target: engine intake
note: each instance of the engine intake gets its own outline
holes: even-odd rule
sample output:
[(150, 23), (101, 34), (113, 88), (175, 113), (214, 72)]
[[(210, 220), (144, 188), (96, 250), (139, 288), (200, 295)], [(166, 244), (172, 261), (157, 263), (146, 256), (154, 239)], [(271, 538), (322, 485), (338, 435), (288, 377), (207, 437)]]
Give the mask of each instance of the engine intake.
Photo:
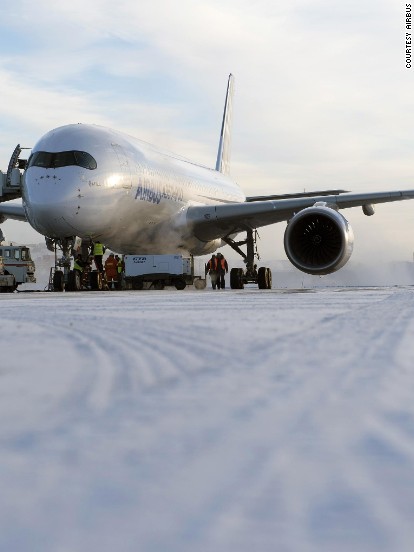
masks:
[(314, 206), (302, 210), (293, 217), (289, 222), (284, 235), (284, 246), (287, 257), (294, 266), (303, 272), (314, 275), (322, 275), (329, 274), (343, 267), (351, 256), (353, 248), (353, 232), (347, 220), (339, 213), (333, 209), (326, 206)]

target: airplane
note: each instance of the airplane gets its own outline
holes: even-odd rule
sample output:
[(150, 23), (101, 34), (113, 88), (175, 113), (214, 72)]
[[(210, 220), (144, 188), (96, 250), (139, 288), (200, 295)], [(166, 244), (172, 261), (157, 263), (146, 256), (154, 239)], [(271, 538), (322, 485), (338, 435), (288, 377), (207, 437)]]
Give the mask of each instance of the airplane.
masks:
[[(413, 199), (414, 190), (362, 193), (351, 193), (344, 190), (332, 190), (276, 195), (246, 197), (241, 189), (230, 177), (230, 151), (234, 77), (229, 74), (215, 169), (206, 167), (109, 128), (88, 124), (69, 124), (49, 131), (36, 143), (26, 163), (14, 156), (12, 165), (24, 168), (21, 205), (0, 204), (0, 223), (7, 218), (26, 221), (50, 243), (62, 250), (64, 259), (69, 259), (76, 238), (90, 244), (98, 240), (113, 251), (122, 254), (181, 254), (198, 256), (209, 254), (227, 244), (243, 257), (245, 268), (233, 268), (230, 273), (230, 288), (242, 289), (246, 283), (256, 283), (260, 289), (271, 289), (271, 272), (269, 268), (256, 266), (256, 241), (258, 228), (280, 222), (287, 222), (284, 238), (284, 248), (289, 261), (301, 271), (315, 275), (329, 274), (343, 267), (351, 256), (354, 240), (351, 225), (338, 210), (359, 206), (368, 217), (374, 214), (374, 204)], [(63, 262), (64, 271), (55, 271), (54, 288), (63, 292), (71, 264)], [(239, 235), (246, 233), (246, 238), (236, 242)], [(240, 247), (246, 245), (246, 253)]]

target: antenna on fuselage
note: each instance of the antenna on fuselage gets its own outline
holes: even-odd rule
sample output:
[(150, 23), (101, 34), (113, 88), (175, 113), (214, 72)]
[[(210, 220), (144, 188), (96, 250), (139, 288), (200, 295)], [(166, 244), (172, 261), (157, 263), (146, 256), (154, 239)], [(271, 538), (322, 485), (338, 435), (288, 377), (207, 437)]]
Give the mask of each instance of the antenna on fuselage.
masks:
[(234, 77), (231, 73), (228, 79), (228, 83), (221, 130), (216, 166), (216, 170), (224, 174), (228, 175), (230, 171), (230, 160), (231, 138), (232, 114), (232, 109), (234, 90)]

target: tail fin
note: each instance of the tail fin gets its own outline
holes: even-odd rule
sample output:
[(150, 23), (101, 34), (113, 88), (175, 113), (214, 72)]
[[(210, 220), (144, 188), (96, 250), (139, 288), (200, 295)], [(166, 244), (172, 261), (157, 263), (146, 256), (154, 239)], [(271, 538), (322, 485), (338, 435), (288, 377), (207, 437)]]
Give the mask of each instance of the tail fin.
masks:
[(232, 108), (234, 89), (234, 77), (231, 73), (228, 79), (228, 83), (225, 104), (222, 123), (220, 139), (216, 164), (216, 170), (224, 174), (228, 175), (230, 170), (230, 160), (231, 138), (232, 112)]

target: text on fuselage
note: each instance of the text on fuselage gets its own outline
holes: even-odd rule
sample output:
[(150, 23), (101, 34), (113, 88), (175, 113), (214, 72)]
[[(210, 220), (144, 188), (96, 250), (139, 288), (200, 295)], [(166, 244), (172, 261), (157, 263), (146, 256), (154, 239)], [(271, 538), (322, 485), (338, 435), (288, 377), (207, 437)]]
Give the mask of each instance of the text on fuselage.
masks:
[(135, 197), (136, 201), (138, 199), (152, 203), (159, 204), (164, 199), (180, 202), (183, 202), (183, 191), (181, 187), (176, 185), (151, 183), (150, 181), (144, 178), (140, 178)]

